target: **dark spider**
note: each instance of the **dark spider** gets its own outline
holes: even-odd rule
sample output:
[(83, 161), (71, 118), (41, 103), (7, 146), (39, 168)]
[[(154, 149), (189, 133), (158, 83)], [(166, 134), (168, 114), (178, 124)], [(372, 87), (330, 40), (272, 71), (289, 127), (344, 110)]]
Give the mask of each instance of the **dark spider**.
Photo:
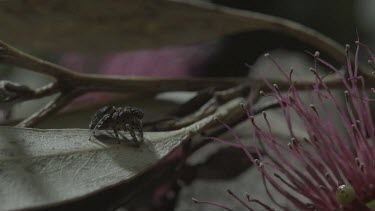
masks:
[[(95, 136), (96, 131), (102, 129), (106, 130), (108, 129), (112, 129), (118, 141), (120, 141), (118, 133), (119, 129), (120, 130), (128, 131), (132, 137), (134, 142), (137, 144), (143, 142), (143, 133), (142, 120), (144, 113), (140, 109), (132, 107), (119, 107), (117, 108), (113, 106), (105, 106), (97, 111), (92, 118), (89, 128), (93, 130), (89, 140), (91, 140), (92, 136)], [(140, 140), (139, 141), (135, 133), (137, 129)]]

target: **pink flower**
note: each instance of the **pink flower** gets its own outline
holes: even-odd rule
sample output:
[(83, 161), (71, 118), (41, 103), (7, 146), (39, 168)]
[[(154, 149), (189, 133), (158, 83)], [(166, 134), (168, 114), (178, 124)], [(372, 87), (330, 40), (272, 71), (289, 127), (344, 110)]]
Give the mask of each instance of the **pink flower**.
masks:
[[(239, 197), (228, 189), (228, 193), (249, 210), (254, 210), (254, 204), (263, 207), (263, 209), (272, 211), (276, 209), (287, 210), (289, 209), (274, 200), (268, 188), (269, 184), (295, 206), (295, 210), (318, 210), (322, 211), (357, 210), (375, 210), (375, 128), (369, 105), (373, 100), (368, 97), (365, 81), (374, 80), (374, 78), (368, 78), (368, 74), (364, 78), (359, 70), (358, 57), (360, 47), (366, 48), (371, 58), (368, 63), (372, 66), (375, 61), (375, 57), (368, 47), (356, 41), (357, 46), (354, 59), (354, 64), (351, 63), (348, 51), (350, 46), (346, 47), (347, 57), (346, 74), (319, 58), (318, 51), (314, 55), (315, 67), (310, 69), (315, 75), (309, 103), (303, 100), (292, 78), (292, 70), (288, 75), (271, 56), (266, 55), (277, 67), (289, 83), (290, 87), (286, 92), (282, 92), (276, 84), (271, 84), (266, 79), (265, 82), (272, 92), (266, 94), (261, 91), (264, 96), (271, 96), (276, 98), (284, 115), (289, 132), (291, 141), (287, 144), (279, 140), (273, 134), (271, 125), (267, 118), (267, 113), (263, 111), (263, 118), (267, 125), (266, 129), (260, 128), (251, 113), (244, 108), (252, 124), (254, 132), (253, 138), (258, 160), (246, 150), (245, 146), (232, 129), (225, 125), (233, 135), (236, 142), (230, 144), (242, 148), (249, 159), (262, 174), (266, 192), (275, 204), (271, 205), (263, 203), (259, 200), (253, 198), (248, 194), (244, 197)], [(328, 67), (339, 77), (344, 88), (345, 105), (341, 105), (331, 89), (324, 82), (324, 76), (320, 76), (317, 71), (318, 64)], [(296, 137), (293, 127), (292, 113), (296, 113), (308, 135), (306, 138)], [(332, 115), (338, 115), (345, 132), (338, 131)], [(206, 203), (231, 211), (229, 207), (210, 202), (193, 200), (197, 203)], [(336, 113), (329, 112), (328, 105), (335, 107)]]

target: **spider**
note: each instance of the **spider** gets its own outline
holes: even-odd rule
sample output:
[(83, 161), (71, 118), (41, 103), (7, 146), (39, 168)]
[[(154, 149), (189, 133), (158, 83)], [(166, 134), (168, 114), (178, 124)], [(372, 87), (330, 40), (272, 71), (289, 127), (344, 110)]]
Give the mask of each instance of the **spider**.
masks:
[[(137, 144), (143, 142), (143, 129), (141, 119), (143, 118), (144, 114), (140, 109), (132, 107), (119, 107), (117, 108), (113, 106), (105, 106), (98, 110), (93, 116), (88, 129), (92, 129), (93, 131), (89, 139), (90, 140), (95, 134), (99, 129), (113, 129), (115, 135), (119, 143), (120, 139), (117, 131), (121, 130), (128, 131), (132, 137), (133, 141)], [(136, 135), (135, 130), (138, 130), (139, 141)]]

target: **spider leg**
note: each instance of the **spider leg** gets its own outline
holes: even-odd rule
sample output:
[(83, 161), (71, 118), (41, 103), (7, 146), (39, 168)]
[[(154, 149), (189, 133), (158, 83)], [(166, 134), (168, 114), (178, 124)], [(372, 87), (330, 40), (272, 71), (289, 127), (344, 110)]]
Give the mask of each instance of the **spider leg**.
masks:
[(93, 130), (89, 138), (89, 139), (91, 142), (93, 135), (94, 137), (97, 131), (104, 123), (110, 116), (110, 114), (107, 114), (103, 116), (95, 126), (93, 129)]
[(120, 139), (118, 133), (118, 128), (117, 130), (116, 126), (113, 126), (112, 128), (118, 142), (119, 145), (120, 143)]
[(112, 131), (108, 130), (105, 130), (105, 131), (108, 135), (109, 136), (113, 136)]
[(120, 138), (118, 132), (120, 128), (121, 130), (121, 127), (119, 127), (119, 121), (122, 114), (122, 112), (123, 112), (121, 107), (120, 107), (118, 108), (117, 108), (115, 112), (113, 114), (111, 118), (114, 122), (112, 128), (116, 137), (116, 138), (118, 142), (119, 145), (120, 143)]
[(137, 130), (139, 134), (140, 142), (143, 142), (143, 130), (142, 121), (140, 120), (135, 120), (133, 123), (133, 125)]
[(138, 143), (138, 141), (136, 135), (135, 135), (133, 127), (129, 124), (125, 124), (125, 127), (128, 132), (129, 132), (132, 137), (134, 142)]
[(144, 140), (143, 130), (143, 126), (141, 121), (139, 121), (139, 125), (138, 130), (140, 134), (140, 138), (141, 140), (139, 141), (143, 142)]
[(117, 120), (119, 117), (121, 113), (121, 109), (119, 108), (117, 108), (113, 114), (112, 117), (113, 120)]

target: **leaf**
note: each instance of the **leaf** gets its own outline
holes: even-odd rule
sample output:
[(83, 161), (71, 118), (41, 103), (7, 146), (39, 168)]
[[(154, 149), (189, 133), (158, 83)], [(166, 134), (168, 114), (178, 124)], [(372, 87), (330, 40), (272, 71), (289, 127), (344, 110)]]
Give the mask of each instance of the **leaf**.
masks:
[[(104, 139), (89, 141), (90, 131), (81, 129), (53, 129), (47, 130), (6, 127), (0, 127), (0, 210), (21, 209), (51, 206), (60, 203), (67, 203), (78, 198), (87, 196), (96, 192), (107, 189), (136, 178), (156, 164), (161, 159), (167, 155), (183, 142), (205, 129), (210, 128), (218, 124), (215, 120), (216, 117), (224, 120), (240, 109), (238, 103), (245, 102), (244, 98), (237, 98), (220, 107), (215, 113), (187, 127), (178, 130), (166, 132), (145, 132), (145, 143), (138, 148), (128, 146), (125, 142), (117, 145), (115, 140)], [(123, 135), (129, 138), (129, 134), (123, 133)]]
[[(26, 3), (21, 0), (13, 0), (11, 1), (2, 1), (0, 9), (1, 39), (23, 48), (53, 50), (83, 50), (88, 52), (112, 51), (122, 49), (135, 49), (149, 47), (154, 47), (172, 44), (183, 44), (195, 42), (248, 28), (251, 23), (246, 22), (246, 18), (239, 18), (235, 16), (213, 12), (205, 8), (172, 1), (162, 0), (144, 1), (113, 1), (109, 4), (101, 1), (82, 0), (78, 2), (73, 0), (54, 0), (47, 3), (41, 0), (30, 1)], [(26, 34), (29, 36), (21, 36)]]
[[(33, 49), (59, 51), (82, 51), (92, 53), (157, 47), (169, 45), (182, 45), (200, 42), (236, 32), (253, 30), (258, 29), (283, 32), (291, 35), (309, 43), (309, 37), (294, 29), (302, 26), (287, 20), (242, 10), (232, 9), (200, 0), (173, 0), (133, 1), (129, 0), (105, 2), (99, 1), (82, 0), (78, 2), (73, 0), (54, 0), (46, 2), (42, 0), (29, 1), (26, 3), (22, 0), (14, 0), (10, 1), (1, 1), (0, 14), (0, 31), (2, 35), (1, 39), (25, 49)], [(317, 33), (309, 29), (303, 28), (299, 30)], [(290, 24), (292, 29), (286, 28), (284, 24)], [(319, 41), (316, 45), (320, 48)], [(275, 20), (281, 20), (274, 24)]]

